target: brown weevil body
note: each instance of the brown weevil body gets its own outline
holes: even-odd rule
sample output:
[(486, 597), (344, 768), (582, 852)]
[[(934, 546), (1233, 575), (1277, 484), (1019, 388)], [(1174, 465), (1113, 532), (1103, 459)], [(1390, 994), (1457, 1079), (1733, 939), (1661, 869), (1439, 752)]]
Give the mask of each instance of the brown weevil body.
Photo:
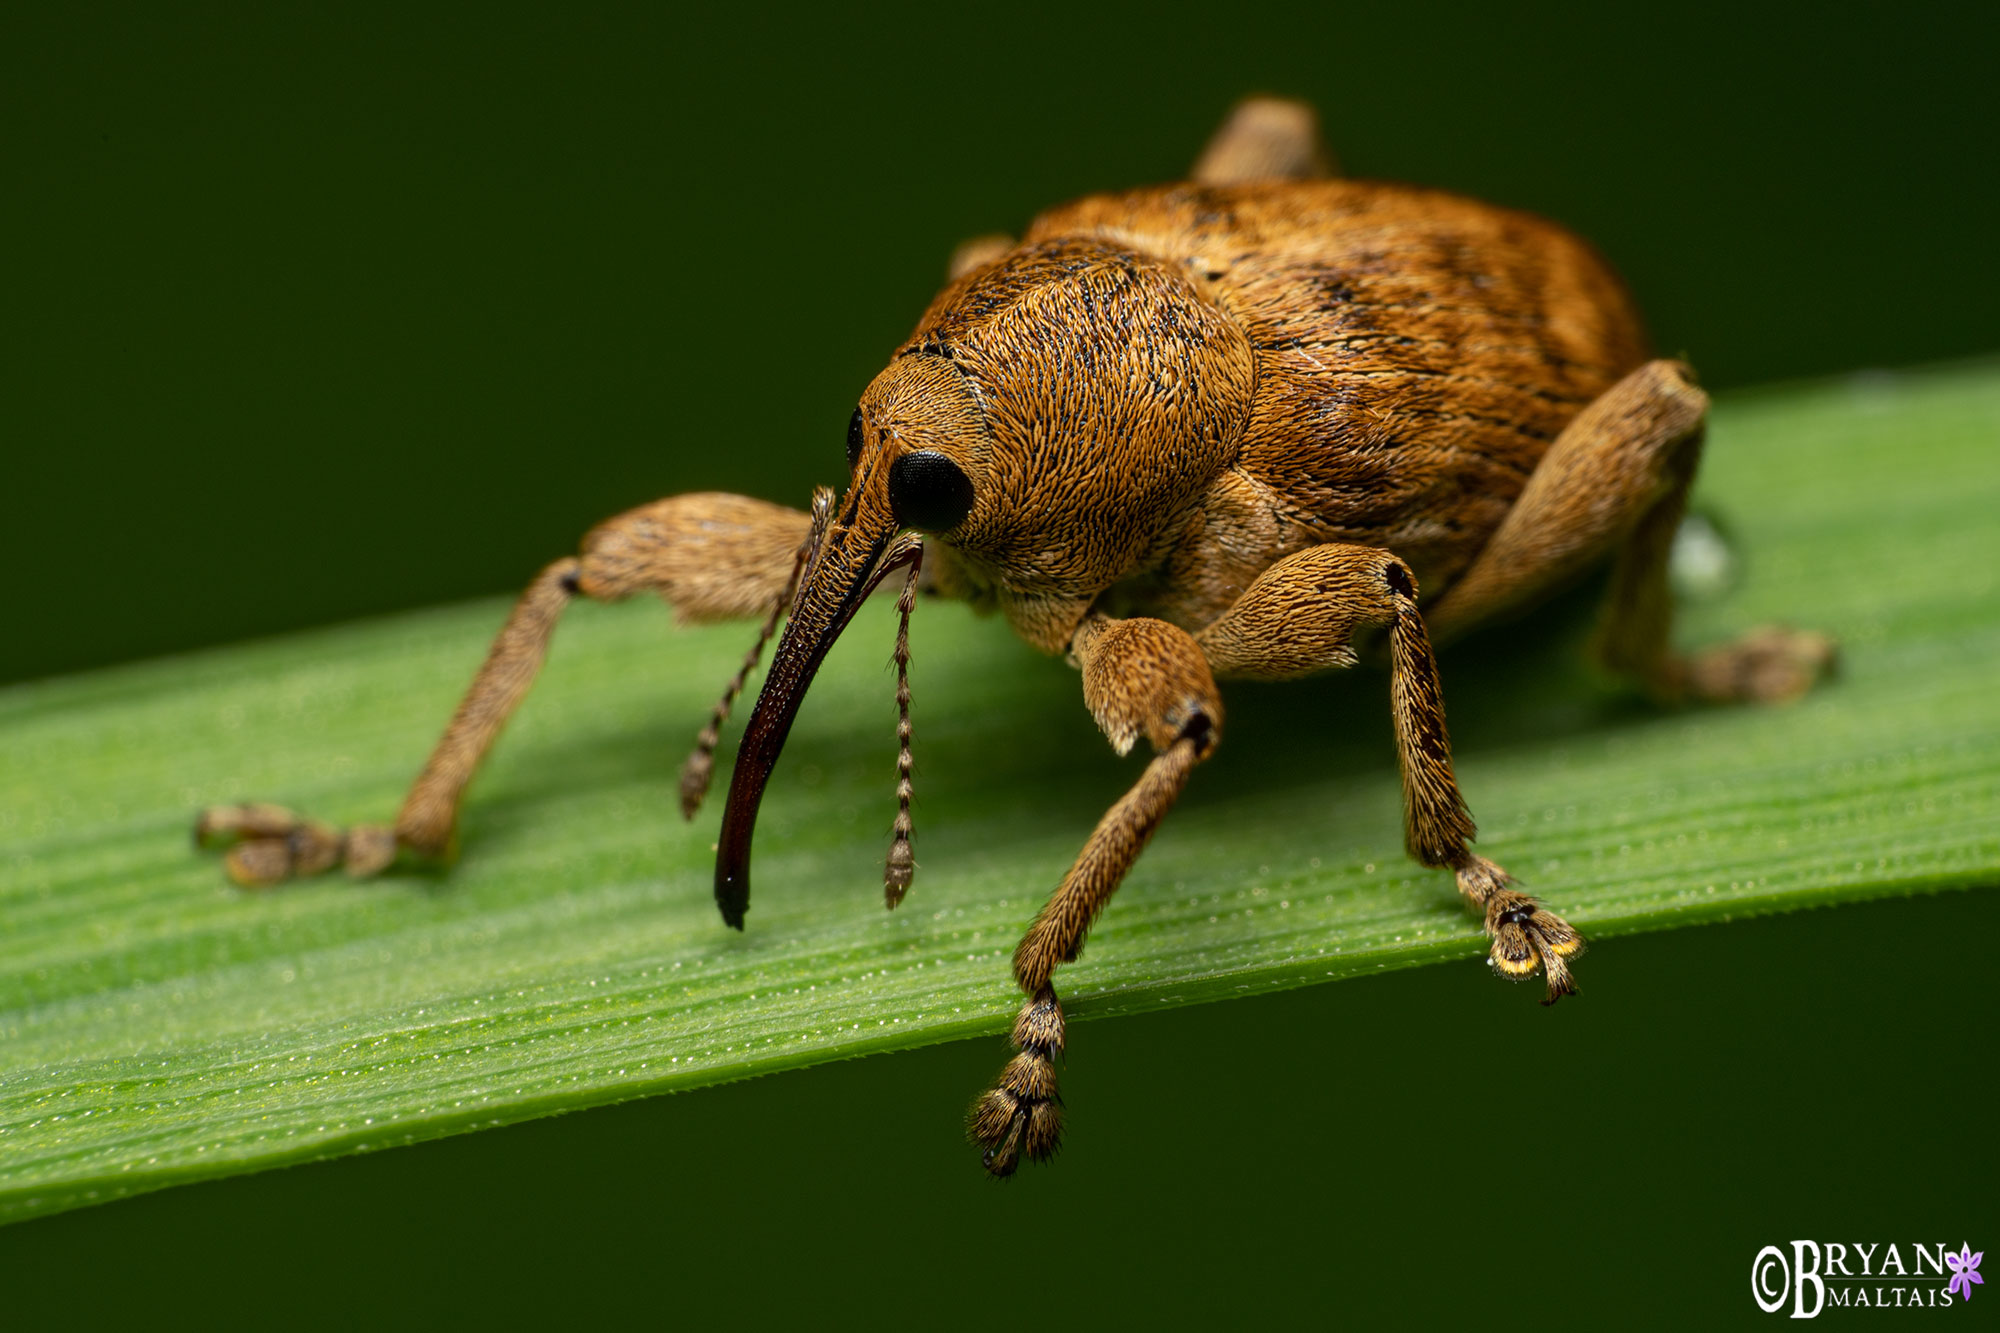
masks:
[(1587, 245), (1549, 222), (1436, 191), (1334, 178), (1308, 108), (1259, 98), (1240, 106), (1204, 152), (1189, 183), (1090, 197), (1040, 215), (1020, 241), (984, 237), (959, 248), (948, 285), (862, 396), (847, 429), (848, 488), (816, 494), (810, 513), (719, 493), (675, 496), (607, 521), (534, 581), (517, 605), (393, 825), (337, 830), (261, 804), (204, 813), (197, 834), (231, 842), (230, 872), (251, 885), (334, 868), (372, 875), (402, 856), (448, 857), (464, 786), (538, 670), (557, 617), (568, 600), (658, 592), (691, 621), (762, 618), (763, 629), (682, 772), (682, 809), (691, 818), (705, 791), (719, 728), (769, 637), (786, 623), (733, 770), (714, 885), (726, 921), (743, 926), (757, 806), (802, 698), (831, 643), (872, 590), (898, 575), (899, 808), (885, 881), (891, 907), (911, 883), (908, 619), (919, 589), (998, 610), (1025, 640), (1078, 666), (1089, 711), (1121, 754), (1144, 737), (1154, 756), (1133, 788), (1106, 814), (1014, 953), (1013, 976), (1027, 996), (1012, 1034), (1017, 1053), (973, 1110), (971, 1129), (995, 1175), (1055, 1152), (1061, 1131), (1054, 1062), (1064, 1043), (1064, 1016), (1052, 983), (1224, 727), (1217, 678), (1291, 679), (1354, 663), (1357, 632), (1386, 636), (1410, 855), (1451, 872), (1491, 937), (1491, 963), (1507, 976), (1545, 975), (1548, 1003), (1569, 992), (1580, 935), (1470, 848), (1475, 826), (1456, 786), (1432, 642), (1519, 607), (1608, 558), (1615, 564), (1598, 653), (1604, 665), (1666, 700), (1786, 699), (1808, 689), (1833, 652), (1823, 636), (1772, 628), (1688, 657), (1671, 650), (1667, 559), (1698, 459), (1707, 400), (1680, 363), (1649, 359), (1639, 320), (1621, 283)]

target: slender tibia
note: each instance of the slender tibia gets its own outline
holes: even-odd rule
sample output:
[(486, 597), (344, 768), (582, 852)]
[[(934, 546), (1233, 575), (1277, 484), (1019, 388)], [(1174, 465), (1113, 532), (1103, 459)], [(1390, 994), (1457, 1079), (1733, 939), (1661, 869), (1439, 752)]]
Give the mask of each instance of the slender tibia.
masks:
[(424, 768), (407, 795), (395, 825), (396, 841), (421, 856), (440, 859), (450, 854), (462, 794), (505, 723), (530, 688), (543, 663), (558, 618), (576, 591), (579, 560), (568, 558), (551, 563), (523, 593)]
[(1488, 961), (1505, 976), (1522, 979), (1543, 970), (1547, 981), (1546, 1005), (1577, 991), (1565, 960), (1582, 952), (1583, 938), (1565, 921), (1513, 887), (1507, 871), (1469, 849), (1477, 830), (1454, 779), (1441, 690), (1433, 653), (1417, 606), (1414, 582), (1400, 568), (1390, 574), (1397, 604), (1391, 625), (1392, 703), (1404, 789), (1406, 846), (1411, 856), (1424, 864), (1452, 869), (1460, 891), (1484, 914), (1485, 931), (1493, 939)]
[(1203, 756), (1203, 738), (1178, 739), (1152, 760), (1138, 782), (1104, 815), (1057, 891), (1045, 904), (1014, 953), (1013, 970), (1023, 990), (1034, 993), (1047, 983), (1056, 967), (1079, 957), (1087, 933), (1185, 786), (1193, 769)]

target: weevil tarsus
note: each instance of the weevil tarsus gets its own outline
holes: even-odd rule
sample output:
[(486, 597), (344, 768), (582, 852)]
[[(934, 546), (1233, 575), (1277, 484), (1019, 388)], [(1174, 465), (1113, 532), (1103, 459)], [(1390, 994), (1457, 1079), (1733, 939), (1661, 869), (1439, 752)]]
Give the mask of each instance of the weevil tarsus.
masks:
[(1047, 1162), (1060, 1149), (1062, 1112), (1055, 1065), (1064, 1050), (1066, 1022), (1054, 985), (1043, 981), (1020, 1010), (1010, 1036), (1017, 1051), (993, 1086), (975, 1102), (968, 1116), (968, 1134), (982, 1149), (982, 1165), (996, 1177), (1012, 1176), (1022, 1159)]

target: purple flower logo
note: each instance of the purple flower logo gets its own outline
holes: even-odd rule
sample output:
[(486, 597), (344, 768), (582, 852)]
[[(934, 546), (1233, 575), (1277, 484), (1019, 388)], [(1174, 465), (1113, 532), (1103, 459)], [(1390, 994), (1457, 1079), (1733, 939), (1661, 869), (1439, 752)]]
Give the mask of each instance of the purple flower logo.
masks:
[(1984, 1252), (1972, 1253), (1967, 1243), (1957, 1255), (1947, 1251), (1944, 1256), (1947, 1265), (1953, 1273), (1947, 1288), (1948, 1293), (1969, 1301), (1974, 1283), (1983, 1285), (1983, 1278), (1978, 1271)]

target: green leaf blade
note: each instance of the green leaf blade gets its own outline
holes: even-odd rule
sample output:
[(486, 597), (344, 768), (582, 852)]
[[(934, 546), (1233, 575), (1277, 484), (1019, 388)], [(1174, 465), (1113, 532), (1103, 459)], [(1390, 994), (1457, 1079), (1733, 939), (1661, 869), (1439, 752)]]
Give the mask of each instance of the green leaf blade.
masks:
[[(339, 822), (387, 817), (476, 664), (501, 612), (488, 602), (9, 690), (0, 707), (0, 1220), (25, 1217), (190, 1180), (374, 1148), (823, 1061), (1005, 1030), (1017, 1002), (1006, 969), (1015, 940), (1100, 814), (1137, 772), (1107, 754), (1066, 671), (960, 607), (924, 605), (914, 627), (920, 870), (909, 902), (889, 915), (877, 898), (893, 789), (892, 616), (871, 605), (836, 651), (807, 704), (766, 804), (747, 932), (722, 927), (709, 894), (715, 807), (689, 827), (674, 814), (675, 769), (749, 630), (673, 630), (657, 606), (579, 607), (569, 615), (542, 681), (470, 794), (461, 863), (449, 877), (314, 881), (259, 895), (235, 890), (187, 841), (193, 811), (210, 802), (272, 798)], [(1989, 680), (2000, 651), (2000, 541), (1992, 447), (2000, 437), (2000, 372), (1985, 366), (1746, 394), (1718, 407), (1700, 495), (1736, 531), (1747, 574), (1731, 596), (1689, 608), (1680, 637), (1700, 643), (1773, 619), (1829, 630), (1843, 641), (1842, 677), (1794, 708), (1660, 713), (1604, 691), (1576, 666), (1576, 609), (1466, 642), (1442, 661), (1461, 778), (1489, 853), (1595, 938), (1860, 898), (1994, 883), (2000, 876), (2000, 707)], [(1447, 878), (1405, 861), (1383, 678), (1367, 670), (1319, 683), (1232, 690), (1225, 736), (1063, 980), (1077, 1020), (1483, 954)]]

